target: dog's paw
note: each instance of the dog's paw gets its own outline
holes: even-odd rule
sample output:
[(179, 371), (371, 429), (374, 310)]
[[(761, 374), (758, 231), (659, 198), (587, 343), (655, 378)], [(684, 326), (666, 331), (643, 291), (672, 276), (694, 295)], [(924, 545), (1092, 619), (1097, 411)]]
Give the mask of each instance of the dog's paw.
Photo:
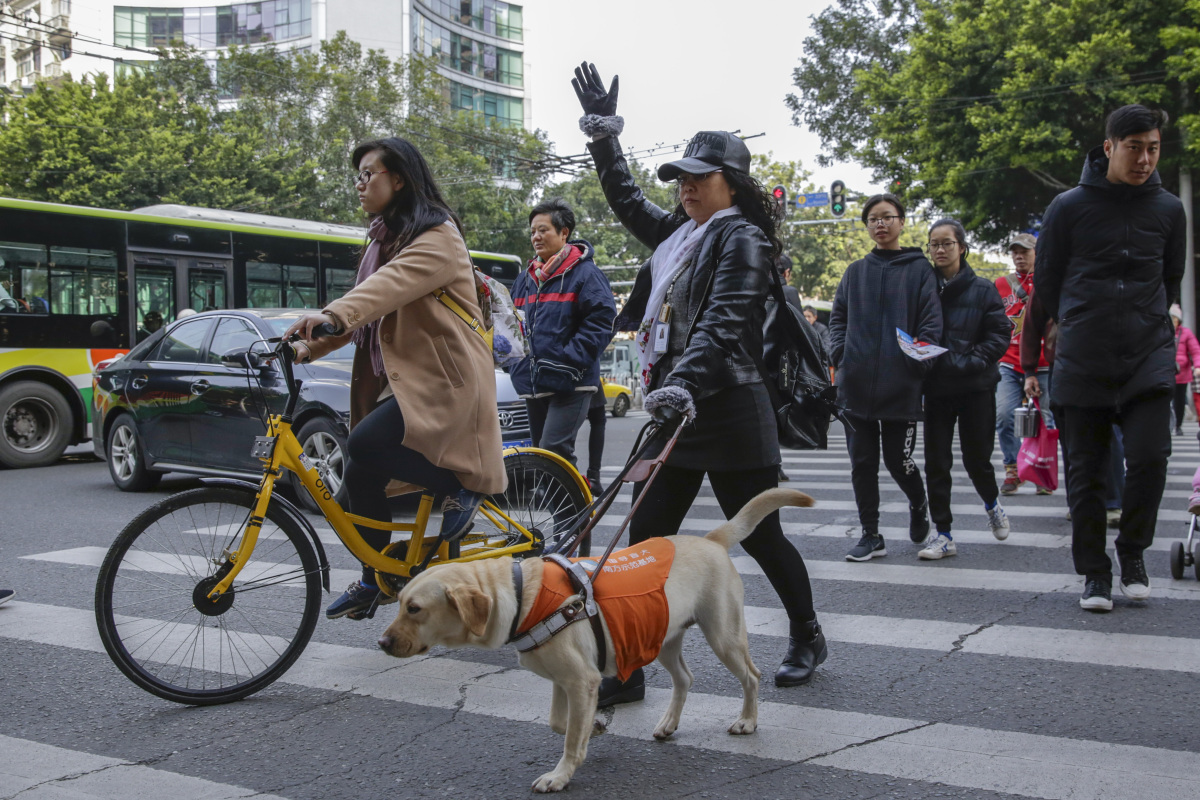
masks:
[(669, 738), (677, 729), (677, 725), (673, 724), (661, 724), (653, 731), (653, 736), (656, 740), (663, 741)]
[(738, 720), (729, 727), (728, 732), (732, 735), (745, 735), (755, 733), (757, 725), (756, 720), (743, 718)]
[(540, 793), (549, 793), (561, 791), (566, 788), (569, 783), (569, 777), (564, 777), (556, 772), (549, 772), (541, 776), (534, 782), (532, 787), (535, 792)]
[(598, 736), (604, 734), (607, 729), (607, 723), (605, 719), (601, 717), (595, 717), (593, 721), (592, 736)]

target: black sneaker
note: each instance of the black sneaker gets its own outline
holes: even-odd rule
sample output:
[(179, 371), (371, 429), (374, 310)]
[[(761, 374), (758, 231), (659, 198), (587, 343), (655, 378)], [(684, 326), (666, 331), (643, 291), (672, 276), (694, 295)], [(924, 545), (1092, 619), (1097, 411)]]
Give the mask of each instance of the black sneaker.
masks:
[[(375, 602), (381, 591), (376, 587), (366, 586), (357, 580), (350, 584), (343, 594), (327, 607), (325, 616), (329, 619), (335, 619), (367, 611)], [(354, 617), (360, 619), (363, 617)]]
[(863, 534), (859, 541), (844, 558), (849, 561), (861, 562), (886, 556), (887, 553), (883, 537), (876, 531), (864, 529)]
[(1113, 606), (1111, 596), (1111, 576), (1088, 576), (1085, 580), (1085, 588), (1080, 600), (1080, 605), (1084, 610), (1103, 612), (1111, 611)]
[(1143, 558), (1139, 556), (1125, 557), (1118, 556), (1121, 574), (1120, 585), (1122, 593), (1131, 600), (1142, 601), (1146, 600), (1150, 594), (1150, 583), (1146, 571)]
[(910, 505), (910, 540), (915, 543), (922, 543), (927, 540), (930, 532), (930, 523), (928, 515), (928, 502), (927, 500), (918, 507), (914, 507)]

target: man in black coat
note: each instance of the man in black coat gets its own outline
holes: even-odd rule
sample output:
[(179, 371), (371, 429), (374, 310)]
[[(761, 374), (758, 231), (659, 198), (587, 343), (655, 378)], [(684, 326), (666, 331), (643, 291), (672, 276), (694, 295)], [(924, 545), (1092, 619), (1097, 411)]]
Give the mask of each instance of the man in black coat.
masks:
[(865, 257), (849, 265), (837, 289), (829, 323), (830, 355), (837, 374), (838, 400), (848, 416), (847, 444), (852, 464), (852, 482), (863, 532), (859, 542), (845, 557), (851, 561), (867, 561), (887, 554), (879, 528), (879, 461), (881, 448), (885, 466), (908, 498), (910, 506), (910, 540), (921, 544), (929, 534), (928, 506), (920, 470), (912, 458), (918, 421), (922, 416), (922, 379), (932, 365), (930, 361), (917, 361), (905, 355), (899, 346), (897, 328), (921, 341), (935, 343), (942, 339), (942, 316), (933, 269), (919, 247), (900, 248), (899, 237), (904, 225), (904, 205), (895, 195), (883, 194), (869, 198), (861, 216), (877, 246)]
[(1111, 113), (1106, 124), (1106, 141), (1087, 155), (1079, 186), (1059, 195), (1045, 211), (1035, 270), (1035, 293), (1059, 327), (1051, 400), (1065, 411), (1067, 448), (1071, 456), (1068, 490), (1073, 527), (1073, 555), (1076, 571), (1086, 579), (1080, 607), (1095, 611), (1111, 611), (1112, 564), (1105, 552), (1105, 488), (1113, 423), (1122, 428), (1126, 460), (1126, 487), (1116, 551), (1120, 563), (1122, 592), (1131, 599), (1144, 600), (1151, 592), (1142, 555), (1153, 539), (1171, 447), (1169, 419), (1175, 370), (1175, 344), (1167, 307), (1178, 298), (1184, 267), (1186, 221), (1181, 201), (1163, 189), (1157, 170), (1165, 113), (1130, 104)]

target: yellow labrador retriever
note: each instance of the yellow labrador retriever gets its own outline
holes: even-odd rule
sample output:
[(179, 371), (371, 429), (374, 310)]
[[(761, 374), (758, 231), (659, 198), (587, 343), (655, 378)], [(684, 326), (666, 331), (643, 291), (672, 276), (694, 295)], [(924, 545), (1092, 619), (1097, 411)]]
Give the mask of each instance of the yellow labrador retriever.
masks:
[[(750, 658), (743, 608), (743, 584), (728, 554), (731, 547), (747, 537), (764, 517), (784, 506), (812, 506), (813, 499), (798, 490), (771, 489), (755, 497), (735, 517), (703, 537), (672, 536), (675, 554), (664, 588), (670, 615), (658, 659), (672, 677), (672, 699), (652, 735), (663, 740), (676, 731), (693, 676), (681, 657), (685, 628), (697, 623), (720, 660), (740, 680), (745, 694), (741, 714), (728, 730), (732, 735), (750, 734), (756, 730), (759, 671)], [(541, 587), (545, 561), (535, 558), (520, 563), (523, 578), (522, 597), (518, 605), (510, 557), (436, 566), (412, 580), (400, 593), (398, 615), (379, 639), (379, 647), (400, 659), (426, 652), (433, 645), (498, 649), (506, 643), (516, 615), (532, 608)], [(564, 753), (554, 769), (538, 778), (532, 786), (537, 793), (563, 790), (585, 757), (590, 734), (604, 732), (604, 722), (595, 716), (601, 672), (597, 667), (598, 647), (590, 624), (571, 624), (540, 647), (520, 654), (520, 664), (554, 683), (549, 719), (552, 730), (565, 736)], [(616, 674), (616, 659), (609, 629), (605, 622), (606, 660), (603, 676)]]

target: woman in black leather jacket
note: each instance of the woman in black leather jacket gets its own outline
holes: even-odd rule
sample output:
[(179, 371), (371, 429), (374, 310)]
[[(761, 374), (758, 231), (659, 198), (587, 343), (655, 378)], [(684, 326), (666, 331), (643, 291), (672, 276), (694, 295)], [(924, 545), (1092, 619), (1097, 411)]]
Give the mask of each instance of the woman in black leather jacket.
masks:
[[(730, 519), (754, 496), (777, 485), (781, 460), (774, 413), (757, 364), (762, 359), (764, 316), (772, 270), (779, 252), (774, 200), (749, 173), (751, 155), (742, 140), (726, 132), (700, 132), (690, 141), (683, 158), (659, 168), (659, 178), (679, 184), (680, 205), (671, 213), (649, 202), (634, 181), (616, 138), (624, 121), (615, 115), (617, 78), (607, 92), (594, 66), (586, 64), (576, 71), (575, 88), (586, 115), (581, 120), (606, 198), (625, 227), (655, 253), (638, 273), (631, 295), (615, 321), (615, 330), (634, 330), (649, 402), (656, 392), (685, 390), (695, 401), (696, 413), (652, 485), (634, 487), (645, 496), (630, 525), (630, 543), (676, 533), (707, 475), (723, 513)], [(774, 678), (777, 686), (806, 684), (828, 652), (815, 615), (807, 570), (795, 546), (784, 537), (777, 512), (766, 518), (742, 544), (771, 582), (790, 616), (790, 648)], [(644, 684), (640, 669), (624, 684), (606, 678), (600, 693), (600, 707), (643, 698)]]

